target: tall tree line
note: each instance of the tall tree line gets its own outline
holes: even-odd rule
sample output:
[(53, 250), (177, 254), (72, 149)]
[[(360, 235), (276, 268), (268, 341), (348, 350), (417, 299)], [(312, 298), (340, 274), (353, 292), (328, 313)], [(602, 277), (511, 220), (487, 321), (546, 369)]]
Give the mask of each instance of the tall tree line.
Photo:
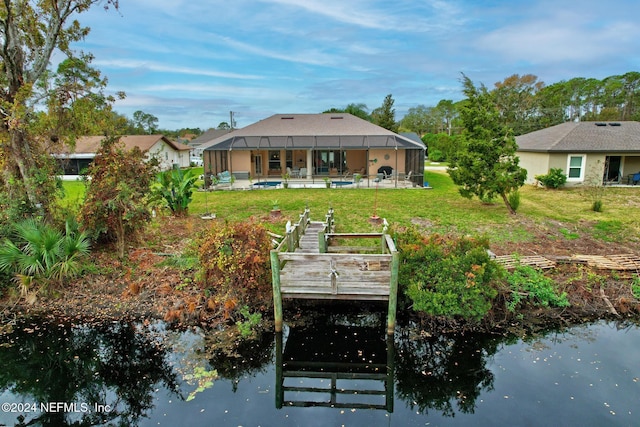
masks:
[[(569, 121), (627, 121), (640, 120), (640, 72), (630, 72), (599, 79), (578, 77), (547, 85), (532, 74), (521, 75), (515, 74), (495, 83), (493, 88), (488, 91), (504, 125), (513, 129), (515, 135), (520, 135)], [(416, 132), (420, 135), (445, 133), (454, 135), (462, 132), (463, 126), (459, 119), (460, 108), (465, 105), (465, 100), (455, 103), (450, 100), (442, 100), (435, 106), (429, 107), (422, 105), (412, 108), (399, 123), (399, 130)]]

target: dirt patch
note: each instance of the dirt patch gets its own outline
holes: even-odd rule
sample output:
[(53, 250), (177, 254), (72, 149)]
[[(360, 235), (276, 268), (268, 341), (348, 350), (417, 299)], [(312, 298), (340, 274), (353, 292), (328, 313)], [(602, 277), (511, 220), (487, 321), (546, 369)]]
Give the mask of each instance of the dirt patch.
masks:
[[(511, 225), (512, 230), (516, 225), (522, 234), (527, 235), (526, 239), (520, 240), (493, 242), (490, 249), (498, 255), (520, 254), (524, 256), (535, 255), (555, 257), (560, 256), (569, 256), (577, 254), (598, 255), (625, 254), (629, 253), (636, 254), (640, 253), (640, 243), (635, 238), (625, 242), (610, 242), (594, 237), (594, 227), (595, 223), (584, 221), (578, 224), (567, 224), (557, 221), (548, 221), (540, 223), (520, 217), (515, 225)], [(610, 237), (603, 233), (604, 238)]]

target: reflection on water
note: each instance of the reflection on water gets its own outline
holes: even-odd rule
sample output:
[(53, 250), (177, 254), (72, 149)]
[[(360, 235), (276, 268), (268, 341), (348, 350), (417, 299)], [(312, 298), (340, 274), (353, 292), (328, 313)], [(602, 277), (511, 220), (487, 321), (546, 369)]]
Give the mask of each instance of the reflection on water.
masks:
[(68, 322), (54, 324), (34, 323), (20, 326), (17, 332), (7, 337), (0, 351), (0, 399), (2, 404), (21, 402), (21, 406), (3, 406), (2, 420), (13, 418), (15, 425), (30, 425), (53, 426), (79, 425), (84, 426), (112, 423), (125, 425), (134, 424), (153, 409), (153, 391), (160, 386), (172, 392), (177, 390), (176, 375), (166, 361), (167, 352), (152, 334), (144, 333), (130, 323), (112, 323), (88, 326), (75, 326)]
[(276, 334), (276, 406), (279, 410), (284, 406), (348, 408), (365, 409), (382, 409), (393, 413), (394, 367), (394, 345), (393, 338), (386, 335), (381, 327), (323, 324), (315, 323), (302, 328), (291, 328), (286, 339), (286, 344), (283, 350), (283, 333)]
[(487, 367), (487, 360), (498, 350), (497, 340), (482, 336), (460, 336), (456, 337), (446, 336), (426, 337), (414, 336), (414, 330), (404, 330), (398, 342), (398, 358), (396, 364), (396, 385), (399, 397), (409, 405), (411, 409), (427, 414), (431, 410), (439, 411), (443, 416), (453, 417), (457, 412), (474, 414), (476, 401), (480, 395), (493, 389), (494, 375)]
[[(67, 322), (17, 324), (14, 332), (0, 337), (0, 425), (73, 426), (105, 425), (142, 426), (259, 425), (310, 426), (341, 425), (355, 426), (494, 425), (637, 425), (640, 390), (640, 369), (636, 359), (640, 343), (640, 327), (628, 324), (601, 323), (548, 332), (526, 340), (481, 336), (431, 336), (413, 327), (399, 328), (393, 340), (386, 340), (384, 313), (363, 315), (328, 313), (306, 325), (285, 328), (285, 335), (267, 334), (226, 351), (214, 344), (214, 334), (200, 330), (184, 332), (165, 330), (162, 324), (144, 326), (125, 322), (78, 326)], [(67, 406), (26, 411), (25, 403), (66, 402)], [(218, 373), (213, 385), (196, 389), (201, 381)]]

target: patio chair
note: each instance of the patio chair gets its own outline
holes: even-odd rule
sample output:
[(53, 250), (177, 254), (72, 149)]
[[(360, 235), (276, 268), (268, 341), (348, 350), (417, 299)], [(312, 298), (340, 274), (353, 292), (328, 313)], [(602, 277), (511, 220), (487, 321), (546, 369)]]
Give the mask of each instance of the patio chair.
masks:
[(405, 175), (404, 180), (403, 182), (405, 187), (409, 184), (411, 183), (411, 179), (412, 171), (409, 171), (409, 173)]
[(632, 177), (632, 184), (635, 185), (639, 182), (640, 182), (640, 173), (634, 173)]
[(307, 176), (307, 168), (300, 168), (300, 177), (302, 178), (306, 178)]

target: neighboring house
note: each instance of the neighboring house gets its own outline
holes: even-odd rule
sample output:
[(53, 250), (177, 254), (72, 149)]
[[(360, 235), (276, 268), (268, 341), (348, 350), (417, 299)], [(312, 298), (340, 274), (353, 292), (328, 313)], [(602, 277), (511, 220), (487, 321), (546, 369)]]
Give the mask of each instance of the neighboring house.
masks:
[(567, 185), (576, 185), (595, 178), (605, 184), (627, 184), (633, 174), (640, 172), (640, 121), (623, 121), (621, 122), (569, 122), (516, 137), (516, 142), (519, 148), (517, 154), (520, 158), (520, 166), (527, 170), (527, 183), (534, 183), (536, 175), (546, 175), (551, 168), (561, 168), (567, 176)]
[(230, 129), (215, 129), (213, 128), (208, 130), (201, 135), (193, 139), (187, 144), (192, 148), (191, 155), (193, 157), (202, 157), (203, 151), (208, 145), (209, 142), (218, 138), (230, 132)]
[(390, 131), (347, 113), (325, 113), (321, 114), (277, 114), (241, 129), (234, 130), (204, 144), (204, 169), (206, 174), (216, 174), (227, 170), (239, 178), (247, 176), (258, 179), (272, 177), (279, 178), (290, 169), (295, 177), (314, 179), (362, 172), (365, 177), (377, 178), (380, 167), (392, 168), (395, 175), (402, 176), (411, 172), (412, 181), (419, 186), (423, 185), (425, 147), (423, 143)]
[[(147, 159), (154, 157), (158, 159), (162, 170), (167, 170), (177, 165), (177, 167), (188, 167), (190, 147), (186, 145), (172, 141), (162, 135), (127, 135), (120, 137), (120, 142), (124, 144), (125, 149), (130, 150), (137, 147), (145, 154)], [(77, 176), (91, 164), (105, 136), (85, 136), (77, 138), (73, 152), (65, 153), (56, 155), (61, 161), (64, 171), (64, 176)]]

